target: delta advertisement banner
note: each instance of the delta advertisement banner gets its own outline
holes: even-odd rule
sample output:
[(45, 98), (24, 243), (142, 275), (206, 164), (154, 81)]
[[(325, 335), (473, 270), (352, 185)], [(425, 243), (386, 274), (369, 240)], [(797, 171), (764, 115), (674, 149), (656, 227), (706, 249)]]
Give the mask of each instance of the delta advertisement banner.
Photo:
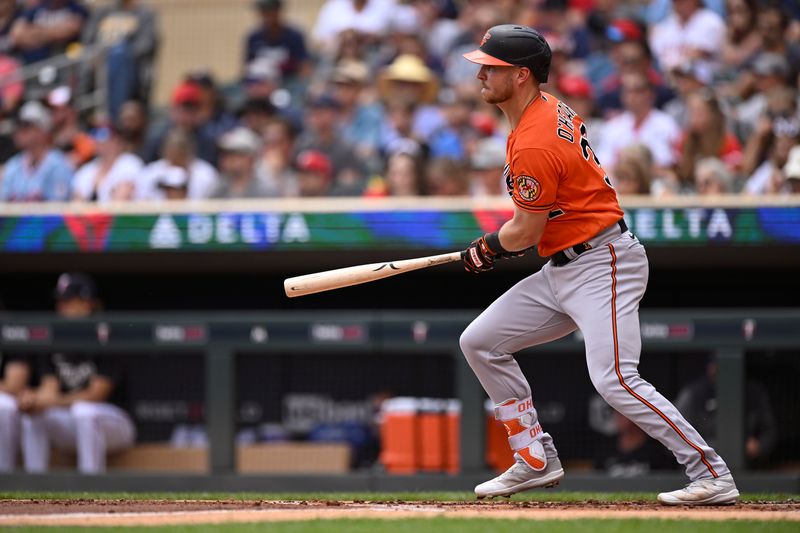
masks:
[[(12, 253), (78, 252), (247, 251), (301, 251), (403, 249), (457, 249), (484, 232), (497, 230), (512, 214), (510, 210), (443, 211), (420, 210), (416, 211), (379, 211), (340, 213), (268, 212), (230, 212), (183, 214), (111, 214), (102, 212), (77, 215), (29, 215), (0, 217), (0, 251)], [(628, 226), (642, 242), (652, 246), (759, 245), (800, 245), (800, 207), (726, 208), (634, 208), (626, 210), (625, 217)]]

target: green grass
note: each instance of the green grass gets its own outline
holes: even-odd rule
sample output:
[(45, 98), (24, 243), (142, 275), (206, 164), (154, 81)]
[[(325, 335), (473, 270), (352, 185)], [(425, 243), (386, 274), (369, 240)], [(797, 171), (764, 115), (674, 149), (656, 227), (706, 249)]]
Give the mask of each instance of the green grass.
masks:
[[(475, 495), (470, 492), (387, 492), (375, 493), (369, 492), (279, 493), (232, 492), (76, 492), (0, 492), (0, 500), (21, 499), (51, 500), (56, 499), (67, 500), (84, 499), (117, 500), (238, 500), (246, 501), (257, 500), (284, 500), (371, 501), (386, 502), (399, 501), (475, 501)], [(656, 492), (605, 493), (599, 492), (574, 492), (557, 490), (544, 492), (528, 492), (514, 495), (512, 501), (579, 502), (593, 500), (608, 502), (620, 502), (635, 501), (640, 502), (655, 501)], [(740, 501), (800, 502), (800, 494), (764, 493), (748, 493), (741, 496)]]
[(57, 531), (65, 533), (115, 533), (121, 531), (125, 533), (192, 533), (210, 531), (225, 533), (245, 533), (267, 531), (271, 533), (443, 533), (520, 533), (524, 532), (569, 533), (577, 532), (618, 533), (649, 532), (668, 533), (683, 533), (687, 531), (694, 533), (797, 533), (798, 522), (718, 521), (644, 520), (640, 519), (620, 520), (595, 520), (539, 521), (491, 519), (452, 519), (439, 517), (427, 519), (388, 520), (340, 520), (267, 523), (224, 524), (188, 526), (136, 527), (99, 527), (85, 528), (65, 527), (53, 528), (37, 527), (11, 528), (3, 531), (18, 532), (44, 532)]

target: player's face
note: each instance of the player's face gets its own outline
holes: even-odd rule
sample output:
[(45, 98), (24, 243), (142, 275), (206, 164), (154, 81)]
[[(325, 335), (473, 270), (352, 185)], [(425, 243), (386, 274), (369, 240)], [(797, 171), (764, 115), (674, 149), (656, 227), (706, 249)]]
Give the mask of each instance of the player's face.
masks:
[(514, 89), (513, 78), (517, 71), (518, 67), (482, 65), (476, 77), (481, 81), (481, 95), (484, 101), (491, 104), (498, 104), (507, 101), (512, 97)]

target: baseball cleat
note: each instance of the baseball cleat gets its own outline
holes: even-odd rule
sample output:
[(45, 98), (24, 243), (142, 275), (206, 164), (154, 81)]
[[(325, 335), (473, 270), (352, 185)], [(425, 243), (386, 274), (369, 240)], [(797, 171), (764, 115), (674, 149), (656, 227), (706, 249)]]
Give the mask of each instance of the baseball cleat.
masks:
[(530, 467), (519, 455), (515, 453), (516, 463), (499, 476), (475, 487), (475, 493), (478, 499), (489, 497), (503, 496), (508, 497), (519, 492), (535, 488), (552, 488), (559, 484), (564, 475), (564, 471), (558, 458), (547, 459), (547, 465), (541, 471), (537, 471)]
[(731, 505), (738, 502), (739, 492), (730, 473), (717, 478), (703, 479), (692, 482), (682, 489), (659, 494), (657, 498), (662, 505)]

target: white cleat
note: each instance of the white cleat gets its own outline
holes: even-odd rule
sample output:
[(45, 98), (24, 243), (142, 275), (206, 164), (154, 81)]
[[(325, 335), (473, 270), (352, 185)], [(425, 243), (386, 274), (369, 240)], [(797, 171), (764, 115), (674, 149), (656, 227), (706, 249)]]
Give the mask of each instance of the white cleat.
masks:
[(508, 497), (519, 492), (539, 487), (550, 488), (557, 486), (565, 474), (558, 458), (548, 459), (546, 467), (541, 471), (536, 471), (529, 466), (515, 453), (516, 462), (506, 471), (497, 477), (475, 487), (475, 493), (478, 499), (489, 498), (500, 496)]
[(659, 494), (657, 500), (664, 505), (731, 505), (737, 503), (739, 494), (731, 473), (717, 478), (703, 479), (692, 482), (682, 489)]

